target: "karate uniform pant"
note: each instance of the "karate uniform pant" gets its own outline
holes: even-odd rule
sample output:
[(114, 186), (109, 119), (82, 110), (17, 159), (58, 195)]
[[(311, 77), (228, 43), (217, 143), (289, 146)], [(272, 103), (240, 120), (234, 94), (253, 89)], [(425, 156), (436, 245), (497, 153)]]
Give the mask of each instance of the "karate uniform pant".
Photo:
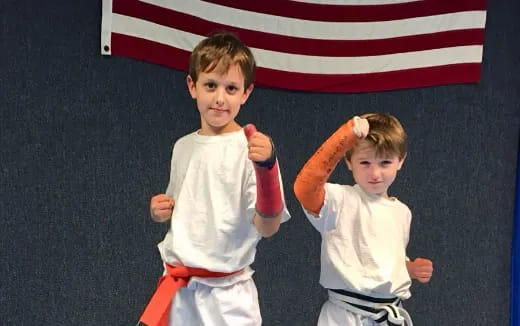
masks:
[(346, 310), (333, 303), (328, 299), (324, 304), (321, 310), (317, 326), (381, 326), (373, 320), (368, 317), (364, 317)]
[(257, 289), (252, 278), (224, 287), (210, 287), (204, 284), (198, 283), (192, 288), (182, 287), (176, 294), (173, 300), (171, 309), (169, 326), (260, 326), (262, 323), (259, 306)]
[[(324, 304), (320, 313), (318, 322), (318, 326), (382, 326), (395, 325), (414, 326), (408, 313), (403, 309), (401, 304), (393, 305), (393, 314), (397, 314), (402, 320), (398, 321), (395, 317), (391, 325), (390, 321), (385, 319), (380, 321), (379, 323), (374, 320), (378, 318), (372, 318), (366, 315), (350, 311), (347, 304), (339, 305), (338, 303), (334, 302), (329, 299)], [(387, 316), (382, 316), (386, 318), (390, 318)]]

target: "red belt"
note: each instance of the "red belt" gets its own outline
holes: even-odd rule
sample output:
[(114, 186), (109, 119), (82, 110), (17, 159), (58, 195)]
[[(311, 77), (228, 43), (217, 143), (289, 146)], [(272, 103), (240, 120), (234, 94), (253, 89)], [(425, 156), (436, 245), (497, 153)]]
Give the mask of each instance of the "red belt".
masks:
[(228, 273), (210, 271), (200, 268), (195, 268), (179, 265), (173, 266), (165, 263), (167, 273), (160, 278), (157, 288), (140, 318), (140, 322), (141, 322), (149, 326), (168, 326), (169, 314), (172, 300), (179, 288), (186, 286), (191, 278), (192, 277), (223, 277), (233, 275), (243, 270), (241, 270)]

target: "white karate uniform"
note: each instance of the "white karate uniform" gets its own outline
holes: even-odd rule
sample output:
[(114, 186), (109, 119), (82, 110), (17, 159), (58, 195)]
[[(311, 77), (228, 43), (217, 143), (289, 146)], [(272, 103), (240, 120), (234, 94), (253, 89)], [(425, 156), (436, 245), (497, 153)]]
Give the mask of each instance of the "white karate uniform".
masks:
[[(304, 209), (306, 216), (312, 224), (322, 235), (320, 284), (327, 289), (344, 290), (369, 297), (382, 299), (397, 298), (403, 300), (411, 296), (410, 290), (411, 280), (406, 269), (406, 248), (408, 243), (411, 218), (411, 212), (407, 206), (395, 198), (389, 199), (365, 193), (358, 185), (352, 186), (327, 183), (325, 187), (325, 201), (318, 218)], [(379, 325), (372, 319), (347, 309), (339, 299), (329, 295), (329, 300), (323, 305), (318, 323), (319, 326), (356, 326)]]
[[(215, 136), (204, 136), (194, 132), (179, 139), (173, 148), (170, 179), (166, 194), (176, 200), (171, 219), (171, 226), (164, 239), (158, 246), (163, 261), (171, 265), (181, 264), (185, 266), (201, 268), (216, 272), (231, 272), (243, 269), (240, 273), (220, 278), (207, 278), (193, 277), (186, 288), (181, 288), (173, 299), (170, 322), (170, 326), (238, 326), (261, 325), (261, 321), (256, 288), (252, 278), (253, 270), (248, 266), (254, 262), (257, 244), (261, 237), (253, 223), (256, 200), (256, 180), (253, 164), (248, 158), (247, 142), (244, 132), (242, 130)], [(284, 209), (282, 213), (282, 222), (287, 221), (290, 217), (284, 202)]]

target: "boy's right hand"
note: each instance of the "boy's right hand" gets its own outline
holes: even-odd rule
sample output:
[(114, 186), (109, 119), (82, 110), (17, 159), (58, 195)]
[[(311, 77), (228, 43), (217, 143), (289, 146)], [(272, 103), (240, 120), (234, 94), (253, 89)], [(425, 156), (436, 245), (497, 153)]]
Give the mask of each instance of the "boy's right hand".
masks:
[(175, 204), (175, 200), (165, 194), (159, 194), (151, 198), (150, 205), (150, 213), (153, 220), (157, 222), (164, 222), (168, 221), (171, 217)]
[(355, 116), (353, 119), (354, 124), (353, 131), (356, 136), (360, 139), (363, 139), (368, 135), (369, 131), (369, 124), (367, 119), (358, 117), (359, 116)]

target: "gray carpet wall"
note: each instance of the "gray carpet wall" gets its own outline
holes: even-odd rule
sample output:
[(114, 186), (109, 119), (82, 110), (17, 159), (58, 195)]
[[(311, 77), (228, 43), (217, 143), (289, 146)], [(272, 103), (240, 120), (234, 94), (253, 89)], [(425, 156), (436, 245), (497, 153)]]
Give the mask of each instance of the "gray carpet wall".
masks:
[[(149, 198), (164, 191), (168, 181), (172, 142), (199, 127), (199, 116), (185, 85), (185, 73), (152, 64), (121, 57), (101, 57), (100, 52), (101, 3), (93, 0), (57, 1), (1, 0), (0, 5), (0, 209), (0, 325), (135, 325), (163, 270), (156, 246), (166, 232), (165, 225), (154, 224), (149, 217)], [(277, 145), (288, 207), (293, 216), (273, 238), (261, 240), (254, 268), (265, 325), (315, 326), (326, 292), (318, 285), (320, 237), (306, 220), (292, 192), (292, 184), (303, 163), (336, 128), (353, 115), (369, 111), (384, 111), (398, 116), (410, 135), (409, 156), (390, 192), (409, 205), (413, 212), (412, 231), (408, 251), (409, 257), (428, 257), (434, 261), (434, 276), (429, 284), (412, 284), (413, 297), (404, 303), (418, 326), (510, 325), (510, 269), (516, 168), (520, 120), (520, 4), (517, 0), (489, 1), (481, 83), (452, 85), (405, 90), (358, 94), (308, 93), (257, 87), (237, 118), (242, 125), (253, 121), (259, 129), (272, 136)], [(349, 183), (353, 180), (342, 162), (330, 178), (335, 183)]]

